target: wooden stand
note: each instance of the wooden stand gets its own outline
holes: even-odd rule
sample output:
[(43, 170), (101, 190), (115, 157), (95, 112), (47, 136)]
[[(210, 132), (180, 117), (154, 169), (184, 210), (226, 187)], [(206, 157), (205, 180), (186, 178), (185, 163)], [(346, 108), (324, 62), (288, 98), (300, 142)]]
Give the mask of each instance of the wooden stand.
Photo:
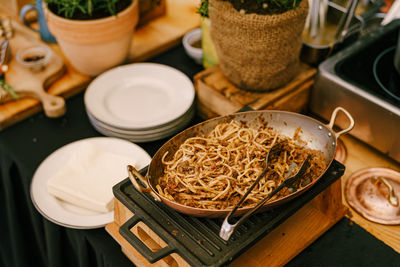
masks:
[(226, 78), (218, 66), (207, 69), (199, 73), (194, 77), (195, 87), (197, 98), (197, 111), (202, 118), (206, 119), (218, 116), (230, 114), (236, 112), (246, 105), (255, 110), (274, 109), (298, 112), (303, 111), (307, 105), (309, 97), (310, 89), (314, 82), (313, 78), (316, 73), (316, 69), (302, 63), (299, 74), (291, 81), (286, 85), (275, 90), (263, 92), (253, 92), (242, 90), (236, 87), (230, 82)]
[[(341, 181), (339, 179), (293, 215), (231, 263), (230, 266), (242, 266), (246, 265), (257, 266), (282, 266), (288, 262), (326, 231), (345, 215), (347, 209), (342, 205), (341, 186)], [(175, 253), (162, 259), (152, 265), (119, 234), (119, 227), (132, 217), (133, 213), (125, 207), (122, 203), (115, 199), (114, 221), (106, 226), (107, 231), (121, 246), (122, 251), (132, 262), (138, 266), (190, 266), (180, 255)], [(165, 242), (145, 225), (142, 221), (130, 230), (145, 243), (151, 250), (156, 251), (165, 246)]]

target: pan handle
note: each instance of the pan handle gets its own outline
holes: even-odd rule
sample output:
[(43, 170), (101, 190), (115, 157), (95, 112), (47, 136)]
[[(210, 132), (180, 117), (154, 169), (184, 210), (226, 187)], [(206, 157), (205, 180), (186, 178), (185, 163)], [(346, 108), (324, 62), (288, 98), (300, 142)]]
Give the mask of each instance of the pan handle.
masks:
[[(144, 192), (149, 193), (151, 194), (155, 201), (161, 202), (161, 200), (159, 196), (153, 192), (148, 182), (136, 169), (136, 168), (131, 165), (128, 165), (127, 168), (128, 173), (130, 181), (139, 192), (144, 193)], [(147, 187), (144, 187), (140, 184), (138, 182), (135, 178), (139, 179), (142, 184), (146, 186)]]
[(371, 179), (375, 182), (379, 180), (383, 182), (383, 183), (388, 189), (389, 190), (388, 201), (391, 205), (395, 207), (399, 206), (399, 200), (394, 191), (393, 187), (385, 177), (381, 176), (375, 176)]
[[(346, 133), (350, 131), (354, 128), (355, 123), (353, 118), (349, 112), (345, 109), (344, 108), (339, 106), (340, 107), (336, 107), (331, 116), (331, 118), (329, 124), (326, 126), (329, 127), (336, 136), (336, 138), (339, 138), (341, 135)], [(340, 110), (341, 111), (346, 115), (350, 122), (349, 126), (345, 129), (339, 132), (334, 132), (333, 129), (337, 115), (337, 114)]]

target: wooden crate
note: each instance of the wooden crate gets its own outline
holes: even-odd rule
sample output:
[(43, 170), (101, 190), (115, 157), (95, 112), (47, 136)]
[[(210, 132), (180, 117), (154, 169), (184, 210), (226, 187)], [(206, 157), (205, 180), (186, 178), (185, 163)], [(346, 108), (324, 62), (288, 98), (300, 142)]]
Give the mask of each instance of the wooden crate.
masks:
[[(303, 250), (344, 216), (347, 210), (342, 204), (341, 185), (341, 180), (339, 179), (318, 195), (270, 233), (263, 238), (232, 262), (229, 266), (242, 266), (246, 265), (257, 266), (282, 266), (288, 262)], [(132, 217), (133, 213), (118, 200), (114, 199), (115, 208), (114, 213), (114, 221), (106, 226), (106, 231), (119, 243), (124, 254), (137, 266), (190, 266), (179, 254), (174, 253), (164, 258), (153, 264), (150, 263), (131, 245), (119, 234), (119, 227)], [(142, 221), (130, 230), (147, 245), (152, 251), (156, 251), (165, 246), (165, 242), (145, 225)]]
[(302, 63), (299, 74), (286, 85), (273, 91), (261, 92), (252, 92), (239, 89), (230, 82), (226, 78), (218, 66), (212, 67), (201, 72), (194, 76), (194, 80), (197, 99), (197, 109), (200, 116), (204, 119), (230, 114), (236, 112), (246, 105), (255, 110), (272, 109), (300, 112), (306, 108), (309, 97), (310, 89), (314, 82), (314, 77), (316, 73), (316, 69)]

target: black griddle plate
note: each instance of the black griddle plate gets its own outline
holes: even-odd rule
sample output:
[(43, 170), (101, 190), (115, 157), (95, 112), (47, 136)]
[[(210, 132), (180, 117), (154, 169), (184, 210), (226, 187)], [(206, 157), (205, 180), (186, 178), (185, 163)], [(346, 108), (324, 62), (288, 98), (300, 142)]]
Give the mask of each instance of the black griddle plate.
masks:
[[(345, 168), (342, 164), (334, 160), (322, 178), (310, 189), (295, 199), (272, 210), (266, 212), (253, 215), (239, 227), (235, 231), (230, 240), (226, 242), (218, 236), (223, 219), (217, 219), (197, 218), (179, 213), (165, 205), (157, 202), (148, 194), (139, 193), (131, 183), (128, 178), (113, 187), (114, 196), (125, 206), (134, 213), (133, 217), (120, 227), (119, 233), (139, 252), (150, 262), (153, 263), (172, 253), (177, 253), (192, 266), (220, 266), (228, 264), (293, 214), (343, 175)], [(129, 230), (135, 225), (141, 221), (166, 242), (167, 246), (154, 253)], [(147, 172), (147, 168), (141, 170), (142, 175)]]

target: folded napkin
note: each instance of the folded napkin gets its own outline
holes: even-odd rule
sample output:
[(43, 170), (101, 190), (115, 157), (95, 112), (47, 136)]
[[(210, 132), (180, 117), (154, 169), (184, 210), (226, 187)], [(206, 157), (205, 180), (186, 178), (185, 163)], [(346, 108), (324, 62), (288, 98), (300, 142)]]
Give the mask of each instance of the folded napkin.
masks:
[(47, 187), (49, 193), (60, 199), (78, 206), (91, 210), (105, 213), (113, 210), (113, 198), (112, 187), (127, 176), (126, 166), (129, 164), (135, 165), (134, 159), (110, 153), (103, 150), (89, 143), (84, 143), (72, 153), (70, 158), (66, 163), (64, 167), (58, 171), (55, 175), (48, 180)]

